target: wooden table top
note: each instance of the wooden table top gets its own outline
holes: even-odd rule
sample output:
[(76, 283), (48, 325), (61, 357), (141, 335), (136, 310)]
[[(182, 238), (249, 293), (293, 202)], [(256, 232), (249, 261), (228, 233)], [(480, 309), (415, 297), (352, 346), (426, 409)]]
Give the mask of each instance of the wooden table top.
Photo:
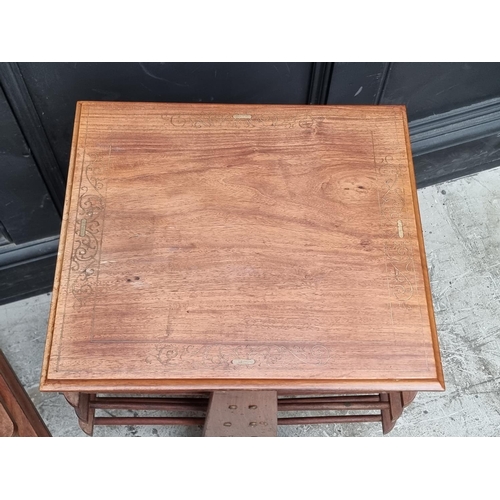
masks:
[(150, 391), (212, 389), (246, 389), (351, 391), (388, 390), (441, 390), (444, 385), (420, 223), (405, 109), (401, 106), (288, 106), (82, 102), (78, 103), (61, 237), (41, 385), (43, 391)]

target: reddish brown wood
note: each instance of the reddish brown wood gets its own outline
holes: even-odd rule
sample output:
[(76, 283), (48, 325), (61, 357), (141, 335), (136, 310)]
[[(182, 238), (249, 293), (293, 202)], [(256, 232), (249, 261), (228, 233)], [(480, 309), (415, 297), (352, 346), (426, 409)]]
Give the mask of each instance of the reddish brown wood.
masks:
[(12, 419), (1, 401), (0, 402), (0, 437), (13, 437), (16, 431), (16, 427)]
[[(61, 237), (40, 389), (63, 392), (89, 435), (97, 422), (131, 422), (124, 417), (95, 417), (95, 409), (206, 411), (207, 399), (95, 397), (95, 393), (133, 394), (187, 394), (217, 391), (277, 391), (291, 395), (308, 394), (307, 398), (273, 401), (281, 411), (380, 410), (380, 415), (304, 417), (300, 422), (381, 421), (387, 433), (418, 390), (442, 390), (444, 386), (421, 229), (406, 115), (402, 106), (266, 106), (82, 102), (77, 108)], [(162, 422), (188, 421), (180, 417), (165, 417)], [(313, 397), (329, 391), (339, 396)]]
[(352, 395), (328, 396), (304, 397), (296, 397), (278, 398), (278, 404), (280, 405), (302, 403), (300, 404), (317, 403), (373, 403), (380, 402), (380, 395), (360, 395), (350, 394)]
[[(386, 434), (390, 432), (393, 428), (396, 422), (392, 420), (392, 417), (391, 412), (389, 407), (388, 409), (384, 410), (381, 412), (383, 433)], [(389, 403), (389, 395), (386, 393), (382, 393), (380, 396), (381, 400), (385, 402)]]
[(382, 419), (381, 415), (339, 415), (337, 416), (304, 417), (278, 418), (278, 425), (301, 425), (316, 424), (349, 423), (374, 422), (380, 422)]
[(403, 407), (402, 392), (390, 392), (389, 395), (389, 399), (391, 415), (392, 420), (395, 421), (400, 417), (403, 411)]
[(205, 393), (215, 390), (266, 390), (271, 385), (283, 394), (351, 393), (363, 393), (393, 390), (413, 390), (417, 384), (420, 391), (437, 391), (435, 384), (424, 379), (401, 380), (391, 380), (383, 381), (383, 388), (380, 380), (360, 380), (356, 382), (358, 389), (352, 390), (352, 380), (304, 379), (291, 380), (283, 379), (267, 379), (263, 380), (255, 379), (221, 379), (206, 381), (202, 379), (192, 380), (173, 380), (165, 385), (158, 384), (153, 380), (137, 380), (132, 383), (128, 380), (117, 379), (113, 381), (111, 390), (109, 380), (80, 381), (51, 382), (52, 391), (65, 391), (69, 386), (73, 391), (84, 390), (90, 392), (125, 394), (167, 394), (176, 392), (186, 394)]
[(75, 406), (75, 411), (77, 415), (80, 420), (85, 420), (85, 422), (88, 418), (89, 408), (90, 394), (80, 393), (78, 399), (78, 403), (76, 407)]
[(240, 389), (361, 391), (441, 390), (443, 383), (404, 108), (400, 106), (355, 107), (264, 106), (87, 102), (78, 104), (61, 240), (41, 385), (42, 390), (101, 392)]
[[(428, 270), (426, 255), (424, 244), (423, 233), (420, 214), (415, 175), (411, 147), (407, 114), (404, 112), (403, 118), (407, 155), (409, 164), (411, 188), (414, 194), (412, 197), (417, 230), (417, 236), (419, 245), (421, 265), (423, 270), (423, 275), (424, 285), (426, 292), (426, 297), (427, 307), (431, 328), (431, 334), (434, 354), (437, 370), (437, 377), (441, 386), (441, 390), (445, 390), (445, 385), (438, 340), (436, 324)], [(399, 390), (406, 390), (404, 387)]]
[(67, 392), (63, 394), (66, 400), (72, 407), (77, 408), (79, 404), (80, 393), (76, 392)]
[(400, 417), (403, 411), (403, 393), (399, 392), (392, 392), (390, 393), (384, 393), (380, 395), (382, 401), (389, 403), (389, 408), (382, 410), (382, 421), (383, 433), (386, 434), (390, 432), (394, 427), (398, 418)]
[(82, 430), (87, 434), (91, 436), (93, 434), (93, 430), (95, 414), (95, 409), (91, 407), (91, 402), (93, 402), (96, 396), (95, 394), (80, 393), (78, 400), (78, 406), (74, 409), (77, 415), (79, 420), (79, 425)]
[(94, 401), (90, 403), (91, 408), (102, 409), (148, 410), (183, 411), (206, 411), (208, 404), (208, 399), (194, 398), (136, 398), (114, 397), (97, 397)]
[[(290, 412), (310, 411), (381, 410), (377, 415), (333, 415), (290, 417), (277, 419), (278, 425), (296, 425), (363, 422), (383, 422), (384, 433), (389, 432), (402, 412), (403, 394), (398, 392), (373, 395), (337, 395), (306, 397), (292, 396), (277, 398), (276, 393), (272, 392), (273, 401), (272, 406), (276, 405), (277, 411), (283, 413)], [(206, 418), (192, 417), (94, 417), (93, 412), (97, 409), (155, 410), (172, 411), (191, 411), (206, 412), (209, 400), (205, 397), (106, 397), (87, 394), (82, 394), (72, 400), (80, 403), (76, 409), (82, 418), (80, 423), (85, 431), (91, 435), (94, 425), (201, 425), (207, 422)], [(247, 429), (246, 420), (252, 416), (247, 407), (258, 401), (260, 391), (232, 391), (224, 393), (225, 398), (229, 394), (232, 398), (229, 402), (221, 403), (212, 413), (213, 425), (210, 435), (225, 435), (229, 436), (244, 435), (264, 435), (255, 429)], [(225, 427), (223, 422), (231, 422), (231, 427)], [(271, 434), (265, 425), (265, 432)], [(225, 419), (224, 410), (229, 418)], [(258, 422), (265, 421), (259, 417)]]
[(205, 423), (203, 435), (207, 437), (232, 437), (236, 436), (245, 437), (269, 437), (276, 436), (277, 430), (277, 391), (217, 391), (212, 394)]
[(94, 425), (203, 425), (205, 421), (205, 418), (185, 417), (94, 417)]
[(362, 403), (311, 403), (305, 404), (298, 402), (294, 404), (278, 404), (278, 411), (303, 411), (336, 410), (368, 410), (385, 409), (390, 408), (389, 403), (384, 402)]
[(413, 402), (417, 394), (417, 392), (402, 392), (403, 402), (403, 406), (406, 407)]
[(0, 418), (5, 422), (1, 425), (6, 431), (0, 431), (8, 434), (12, 424), (13, 430), (11, 435), (15, 435), (23, 437), (49, 437), (50, 433), (25, 390), (7, 360), (2, 351), (0, 349), (0, 402), (3, 412)]

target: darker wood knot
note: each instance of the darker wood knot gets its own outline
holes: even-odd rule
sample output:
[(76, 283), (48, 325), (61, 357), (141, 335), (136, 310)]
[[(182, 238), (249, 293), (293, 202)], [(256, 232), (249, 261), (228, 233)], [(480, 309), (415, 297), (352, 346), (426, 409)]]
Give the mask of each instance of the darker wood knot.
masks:
[(363, 250), (367, 251), (371, 251), (372, 250), (371, 246), (371, 242), (369, 239), (365, 238), (361, 239), (360, 243), (363, 248)]

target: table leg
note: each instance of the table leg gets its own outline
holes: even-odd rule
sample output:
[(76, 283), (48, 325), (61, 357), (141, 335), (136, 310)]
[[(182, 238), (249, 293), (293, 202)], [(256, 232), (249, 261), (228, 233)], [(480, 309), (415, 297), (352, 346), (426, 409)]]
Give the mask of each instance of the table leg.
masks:
[(62, 393), (67, 401), (75, 410), (75, 412), (79, 420), (79, 426), (84, 432), (92, 437), (94, 424), (95, 409), (91, 407), (90, 403), (95, 400), (95, 394), (79, 393)]
[(417, 394), (417, 392), (410, 392), (406, 391), (408, 392), (402, 392), (403, 402), (403, 407), (405, 408), (410, 404), (412, 403), (415, 398)]
[(394, 427), (397, 420), (401, 415), (403, 410), (403, 398), (401, 392), (390, 392), (388, 393), (381, 393), (380, 395), (381, 401), (389, 402), (389, 408), (382, 410), (382, 423), (383, 433), (386, 434), (390, 432)]
[(65, 392), (67, 393), (63, 393), (63, 395), (68, 403), (74, 408), (77, 408), (79, 403), (80, 393), (76, 392)]
[(389, 409), (382, 410), (382, 421), (383, 433), (386, 434), (390, 432), (394, 427), (397, 420), (401, 415), (403, 411), (414, 399), (417, 393), (418, 392), (412, 392), (407, 391), (403, 392), (399, 392), (381, 393), (380, 395), (381, 401), (389, 402)]

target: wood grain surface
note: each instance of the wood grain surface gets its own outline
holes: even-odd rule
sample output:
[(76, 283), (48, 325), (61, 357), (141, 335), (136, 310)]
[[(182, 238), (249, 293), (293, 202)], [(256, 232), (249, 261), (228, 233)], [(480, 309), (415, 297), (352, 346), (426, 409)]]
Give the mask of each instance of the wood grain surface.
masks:
[(0, 437), (16, 436), (17, 437), (50, 437), (51, 435), (43, 420), (38, 413), (33, 403), (0, 348)]
[(12, 419), (4, 405), (0, 399), (0, 437), (11, 437), (15, 435), (16, 428), (14, 423)]
[(427, 273), (404, 106), (277, 106), (80, 102), (77, 111), (62, 232), (41, 386), (42, 390), (85, 391), (123, 391), (245, 388), (347, 390), (439, 390), (444, 387)]

